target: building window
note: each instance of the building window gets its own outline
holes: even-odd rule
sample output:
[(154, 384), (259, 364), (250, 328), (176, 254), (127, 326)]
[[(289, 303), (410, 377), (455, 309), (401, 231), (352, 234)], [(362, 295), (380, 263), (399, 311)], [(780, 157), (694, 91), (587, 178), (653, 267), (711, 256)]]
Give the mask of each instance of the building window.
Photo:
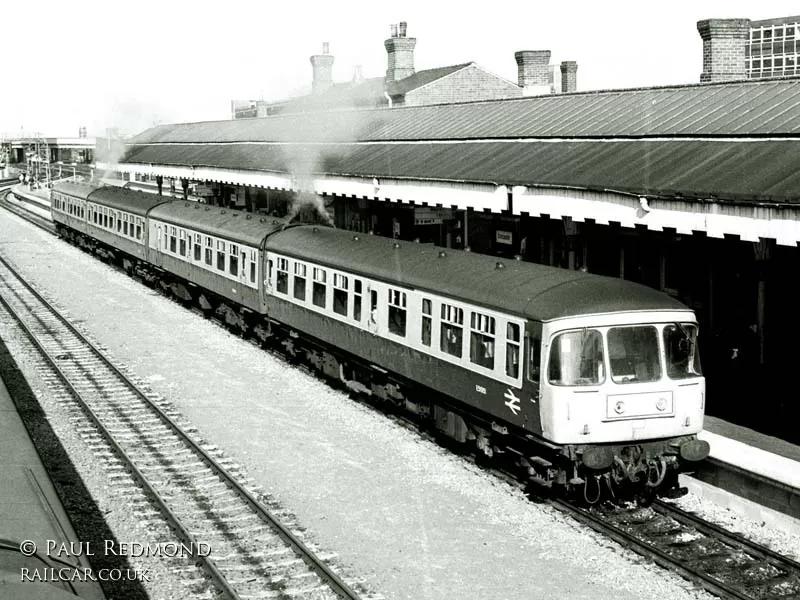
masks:
[(389, 332), (399, 336), (405, 336), (406, 332), (406, 310), (407, 294), (398, 290), (388, 289), (388, 302), (389, 306), (388, 315), (388, 326)]
[(224, 272), (225, 268), (225, 243), (221, 241), (217, 241), (217, 262), (216, 266), (217, 270)]
[(296, 261), (294, 268), (294, 297), (299, 300), (305, 301), (306, 297), (306, 285), (307, 265), (297, 262)]
[(288, 260), (284, 258), (277, 258), (277, 265), (276, 291), (283, 294), (288, 294)]
[(421, 342), (427, 346), (431, 346), (432, 336), (432, 301), (429, 299), (423, 299), (422, 304)]
[(313, 304), (324, 309), (326, 306), (326, 272), (324, 269), (315, 267), (313, 270), (313, 291), (312, 300)]
[(506, 335), (506, 375), (515, 379), (519, 376), (520, 338), (520, 325), (513, 323), (508, 323)]
[(334, 288), (333, 295), (333, 311), (338, 314), (347, 317), (348, 301), (348, 278), (345, 276), (334, 272), (333, 279), (333, 284)]
[(495, 327), (495, 319), (483, 314), (472, 312), (470, 322), (470, 362), (489, 369), (494, 369)]
[(463, 309), (443, 303), (441, 307), (441, 324), (440, 347), (442, 351), (456, 357), (462, 357), (463, 337)]

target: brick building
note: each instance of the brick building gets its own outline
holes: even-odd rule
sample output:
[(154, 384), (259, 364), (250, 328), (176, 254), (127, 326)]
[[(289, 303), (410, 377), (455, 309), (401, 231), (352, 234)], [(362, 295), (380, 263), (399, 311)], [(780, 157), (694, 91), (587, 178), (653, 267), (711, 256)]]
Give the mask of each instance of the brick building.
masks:
[[(334, 83), (332, 76), (334, 58), (327, 43), (323, 44), (323, 52), (310, 57), (312, 68), (312, 90), (310, 94), (274, 102), (232, 100), (232, 119), (341, 108), (374, 108), (444, 104), (459, 102), (503, 99), (556, 93), (554, 67), (550, 62), (551, 52), (546, 50), (516, 52), (514, 56), (518, 66), (518, 79), (516, 83), (488, 71), (474, 62), (470, 62), (417, 71), (414, 65), (416, 38), (408, 37), (406, 22), (391, 27), (391, 35), (384, 43), (387, 56), (387, 69), (383, 77), (364, 78), (358, 67), (350, 82)], [(574, 92), (577, 88), (577, 62), (567, 61), (561, 64), (562, 92)]]
[(791, 16), (750, 22), (750, 27), (745, 49), (745, 69), (749, 78), (755, 79), (759, 78), (800, 75), (800, 69), (798, 63), (798, 56), (800, 52), (800, 16)]

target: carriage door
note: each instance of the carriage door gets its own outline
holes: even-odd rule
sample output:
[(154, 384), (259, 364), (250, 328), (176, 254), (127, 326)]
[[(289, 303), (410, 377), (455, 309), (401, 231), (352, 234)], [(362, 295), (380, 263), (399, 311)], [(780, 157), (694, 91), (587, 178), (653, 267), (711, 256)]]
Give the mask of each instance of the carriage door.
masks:
[(540, 322), (528, 321), (527, 326), (525, 345), (525, 359), (524, 381), (523, 386), (529, 390), (532, 398), (535, 398), (538, 404), (541, 393), (540, 394), (541, 377), (543, 376), (542, 339), (542, 325)]

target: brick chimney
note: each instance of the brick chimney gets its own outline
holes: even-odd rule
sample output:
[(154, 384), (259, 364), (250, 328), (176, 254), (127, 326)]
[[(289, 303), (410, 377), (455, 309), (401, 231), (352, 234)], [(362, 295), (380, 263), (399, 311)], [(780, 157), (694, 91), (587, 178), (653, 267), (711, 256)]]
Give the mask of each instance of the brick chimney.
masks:
[(578, 66), (576, 61), (562, 61), (560, 66), (561, 74), (561, 89), (562, 93), (568, 93), (577, 91), (577, 70)]
[(407, 22), (400, 22), (399, 25), (391, 25), (391, 37), (384, 42), (388, 57), (386, 76), (386, 82), (388, 83), (401, 80), (414, 74), (414, 50), (417, 39), (406, 37), (407, 29)]
[(709, 19), (697, 21), (697, 29), (703, 41), (703, 71), (700, 77), (701, 82), (716, 82), (742, 80), (747, 78), (745, 67), (745, 48), (749, 35), (750, 19)]
[(332, 67), (335, 58), (329, 54), (329, 46), (328, 42), (323, 42), (323, 53), (319, 55), (314, 55), (310, 57), (313, 71), (312, 88), (312, 94), (318, 94), (323, 92), (333, 86)]
[(531, 96), (549, 94), (553, 92), (551, 77), (550, 61), (551, 53), (549, 50), (538, 50), (536, 51), (519, 51), (515, 53), (515, 58), (518, 65), (518, 84), (523, 90), (523, 96)]

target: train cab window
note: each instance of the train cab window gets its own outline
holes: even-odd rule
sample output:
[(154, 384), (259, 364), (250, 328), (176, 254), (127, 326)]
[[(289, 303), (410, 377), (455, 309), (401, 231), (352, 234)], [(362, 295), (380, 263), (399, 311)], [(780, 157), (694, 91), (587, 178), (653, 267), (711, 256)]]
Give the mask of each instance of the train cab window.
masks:
[(315, 267), (313, 270), (312, 301), (314, 305), (322, 308), (326, 308), (326, 272), (324, 269)]
[(354, 279), (353, 312), (353, 319), (357, 322), (361, 322), (362, 302), (362, 281), (358, 279)]
[(441, 320), (440, 349), (445, 353), (461, 358), (463, 350), (463, 309), (442, 303), (441, 308)]
[(406, 308), (407, 298), (407, 293), (396, 290), (388, 289), (388, 302), (389, 306), (388, 315), (388, 328), (390, 333), (400, 336), (405, 336), (406, 332), (406, 320), (407, 312)]
[(276, 291), (284, 294), (288, 294), (288, 260), (284, 258), (277, 258), (277, 265)]
[(421, 342), (426, 346), (431, 346), (432, 338), (432, 301), (429, 299), (422, 299), (422, 310), (421, 333)]
[[(516, 379), (519, 375), (520, 338), (520, 326), (515, 323), (507, 323), (506, 332), (506, 362), (505, 369), (506, 375)], [(538, 372), (537, 379), (538, 381)]]
[(213, 243), (211, 237), (205, 237), (205, 244), (206, 245), (205, 252), (205, 261), (206, 265), (211, 266), (213, 261)]
[(333, 279), (333, 285), (334, 289), (333, 294), (333, 311), (338, 314), (347, 317), (348, 301), (348, 277), (334, 272)]
[(216, 255), (217, 257), (216, 266), (217, 270), (224, 272), (225, 268), (225, 243), (221, 241), (217, 241), (217, 251)]
[(299, 300), (305, 301), (306, 297), (306, 283), (307, 265), (297, 262), (294, 264), (294, 297)]
[(656, 381), (661, 378), (661, 363), (657, 329), (653, 326), (637, 326), (633, 327), (619, 327), (608, 329), (608, 348), (611, 377), (615, 383), (635, 383)]
[(202, 237), (198, 234), (194, 234), (193, 255), (193, 259), (199, 263), (202, 259)]
[(667, 375), (672, 379), (682, 379), (702, 376), (699, 353), (697, 346), (697, 327), (689, 323), (675, 323), (666, 326), (663, 331), (663, 341), (666, 354)]
[(602, 336), (599, 331), (592, 329), (583, 329), (559, 334), (553, 341), (549, 358), (548, 377), (550, 383), (554, 385), (576, 386), (599, 385), (605, 380)]
[(238, 246), (231, 244), (229, 246), (229, 274), (236, 276), (238, 275)]
[(475, 312), (471, 312), (470, 327), (470, 362), (489, 369), (494, 369), (495, 327), (495, 319), (491, 317)]

